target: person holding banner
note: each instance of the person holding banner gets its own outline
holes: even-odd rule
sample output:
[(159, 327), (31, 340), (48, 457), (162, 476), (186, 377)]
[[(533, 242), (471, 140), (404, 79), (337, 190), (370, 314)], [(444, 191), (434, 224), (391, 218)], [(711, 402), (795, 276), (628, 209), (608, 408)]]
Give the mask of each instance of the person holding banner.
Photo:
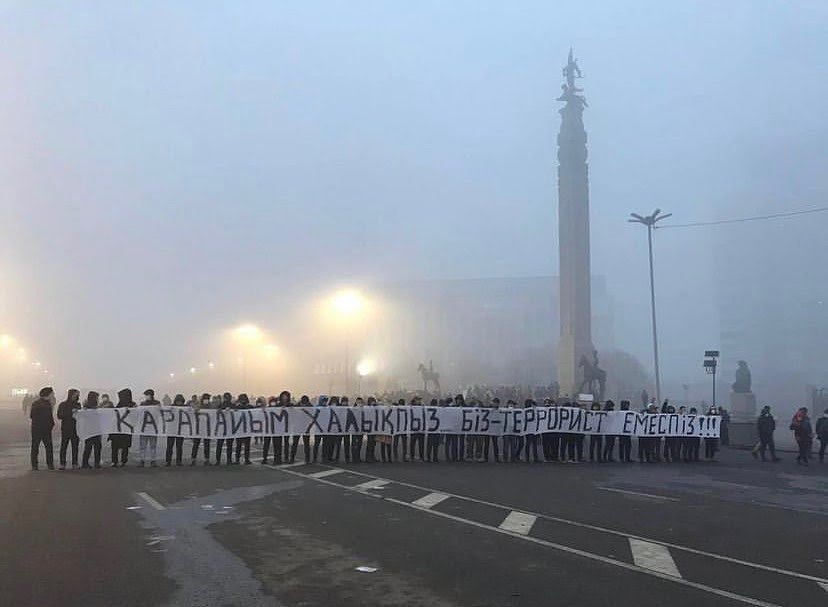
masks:
[[(236, 465), (241, 463), (241, 455), (244, 451), (244, 464), (248, 465), (252, 464), (250, 457), (251, 438), (248, 436), (246, 437), (241, 437), (236, 439), (235, 461)], [(236, 407), (237, 410), (248, 410), (253, 408), (246, 393), (243, 393), (238, 396)]]
[[(94, 468), (101, 468), (101, 453), (102, 447), (101, 436), (97, 435), (89, 438), (85, 438), (81, 469), (90, 469), (89, 460), (94, 451)], [(98, 408), (98, 393), (94, 391), (90, 391), (84, 404), (82, 409), (88, 409), (93, 410)]]
[[(377, 463), (376, 454), (377, 435), (373, 434), (369, 434), (366, 439), (366, 452), (365, 459), (366, 463)], [(371, 407), (377, 407), (377, 401), (375, 397), (371, 396), (366, 400), (366, 406)]]
[[(228, 466), (232, 464), (233, 439), (223, 439), (217, 439), (215, 464), (220, 466), (223, 448), (226, 444), (227, 450), (227, 455), (226, 462)], [(221, 398), (221, 402), (220, 409), (228, 412), (236, 408), (231, 393), (225, 392)]]
[(67, 465), (67, 448), (71, 443), (72, 461), (72, 468), (78, 468), (78, 462), (79, 440), (76, 423), (74, 416), (74, 411), (81, 409), (80, 400), (80, 392), (76, 389), (70, 389), (67, 395), (67, 399), (58, 406), (57, 416), (61, 423), (61, 441), (59, 454), (60, 458), (60, 470), (65, 470)]
[[(323, 461), (325, 456), (325, 447), (327, 444), (327, 436), (316, 434), (315, 433), (313, 443), (312, 462), (317, 464), (319, 449), (322, 445), (323, 457)], [(328, 406), (328, 397), (325, 395), (320, 395), (317, 399), (316, 407), (324, 407)]]
[[(151, 468), (156, 466), (157, 436), (149, 436), (139, 435), (139, 455), (140, 457), (139, 466), (144, 467), (148, 454)], [(148, 389), (143, 392), (145, 398), (140, 406), (160, 406), (160, 402), (155, 399), (155, 394), (153, 389)]]
[[(261, 465), (267, 465), (271, 444), (277, 437), (266, 436), (263, 437), (262, 456)], [(279, 402), (277, 397), (271, 396), (265, 403), (264, 399), (257, 399), (257, 405), (264, 408), (279, 406)], [(278, 437), (279, 441), (278, 446), (274, 444), (274, 464), (278, 465), (282, 463), (282, 452), (281, 437)]]
[[(410, 446), (410, 455), (412, 462), (415, 458), (415, 453), (418, 457), (419, 461), (425, 461), (424, 452), (425, 435), (423, 432), (411, 433)], [(410, 404), (417, 406), (422, 406), (422, 398), (416, 395)]]
[[(407, 462), (408, 460), (408, 434), (395, 434), (393, 437), (393, 461), (399, 461), (398, 446), (402, 445), (402, 461)], [(407, 406), (405, 400), (401, 398), (395, 404), (395, 406), (403, 407)]]
[[(306, 464), (310, 462), (311, 449), (310, 446), (310, 435), (305, 433), (302, 437), (304, 460)], [(299, 435), (294, 435), (290, 453), (289, 463), (294, 464), (299, 442)], [(310, 399), (307, 395), (302, 395), (298, 404), (299, 407), (311, 407), (312, 405)]]
[[(115, 434), (109, 434), (108, 440), (111, 442), (111, 448), (112, 452), (111, 457), (112, 461), (111, 466), (116, 468), (119, 464), (124, 467), (128, 460), (129, 449), (132, 444), (132, 434)], [(129, 408), (137, 406), (132, 399), (132, 391), (127, 388), (118, 391), (118, 402), (115, 408)]]
[[(354, 463), (361, 463), (362, 459), (361, 456), (364, 437), (363, 434), (353, 434), (351, 437), (351, 458)], [(356, 397), (353, 407), (358, 408), (364, 407), (364, 401), (362, 397)]]
[[(631, 463), (632, 437), (625, 435), (618, 436), (619, 448), (619, 461), (626, 463)], [(630, 403), (627, 399), (620, 402), (620, 411), (629, 411), (630, 407)]]
[[(538, 434), (531, 434), (527, 433), (525, 436), (526, 456), (526, 463), (530, 463), (530, 456), (532, 459), (532, 463), (538, 463), (540, 462), (538, 454)], [(525, 409), (536, 407), (536, 402), (531, 399), (526, 399), (524, 406)]]
[[(603, 453), (603, 462), (615, 462), (613, 455), (615, 449), (616, 435), (609, 435), (605, 437)], [(607, 412), (612, 412), (615, 408), (615, 403), (611, 400), (607, 400), (604, 406), (603, 410)]]
[[(439, 463), (439, 446), (441, 437), (439, 433), (428, 433), (426, 441), (426, 461), (433, 463)], [(435, 408), (439, 406), (443, 406), (442, 403), (435, 398), (433, 398), (430, 403), (431, 407)], [(494, 441), (498, 437), (492, 437)]]
[[(190, 467), (195, 466), (200, 445), (203, 441), (203, 455), (204, 459), (203, 466), (211, 466), (210, 455), (210, 439), (192, 438), (191, 459)], [(212, 402), (211, 395), (207, 393), (203, 393), (201, 396), (200, 401), (195, 407), (195, 411), (204, 410), (208, 410), (212, 408)]]
[[(589, 452), (589, 461), (603, 463), (603, 435), (590, 435)], [(594, 402), (591, 406), (591, 411), (601, 411), (602, 408), (599, 402)]]
[[(705, 451), (705, 459), (709, 461), (715, 461), (715, 455), (719, 448), (719, 438), (708, 437), (704, 439)], [(719, 414), (716, 406), (713, 405), (708, 409), (707, 416), (716, 416)]]
[[(172, 464), (173, 449), (175, 450), (176, 460), (176, 465), (181, 467), (182, 461), (182, 457), (184, 437), (175, 437), (169, 436), (166, 440), (165, 466), (169, 468)], [(182, 407), (186, 405), (185, 398), (182, 394), (176, 394), (172, 402), (172, 406)]]

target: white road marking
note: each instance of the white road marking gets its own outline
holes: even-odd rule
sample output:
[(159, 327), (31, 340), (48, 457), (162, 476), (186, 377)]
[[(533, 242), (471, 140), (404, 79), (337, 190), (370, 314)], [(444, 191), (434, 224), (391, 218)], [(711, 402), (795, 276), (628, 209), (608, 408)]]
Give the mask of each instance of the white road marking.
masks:
[(828, 582), (818, 582), (819, 586), (823, 588), (827, 593), (828, 591)]
[(634, 562), (637, 566), (656, 571), (676, 577), (682, 577), (670, 553), (668, 548), (662, 545), (643, 541), (635, 539), (630, 539), (629, 541)]
[(305, 475), (311, 478), (319, 479), (338, 474), (345, 472), (343, 469), (333, 468), (331, 469), (323, 470), (318, 472), (312, 473)]
[(381, 479), (375, 479), (352, 487), (355, 489), (361, 490), (378, 489), (382, 488), (389, 484), (389, 481)]
[(499, 526), (500, 529), (524, 535), (528, 535), (537, 519), (537, 517), (535, 516), (515, 511), (511, 511)]
[(293, 462), (295, 463), (279, 464), (271, 466), (268, 466), (276, 469), (291, 468), (305, 465), (305, 462)]
[[(542, 519), (601, 532), (627, 539), (636, 539), (665, 546), (669, 548), (761, 570), (797, 578), (828, 584), (828, 578), (824, 578), (731, 557), (660, 540), (637, 535), (618, 530), (531, 511), (523, 510), (527, 513)], [(447, 496), (479, 504), (509, 510), (514, 507), (498, 503), (446, 492), (440, 492)], [(393, 483), (427, 492), (435, 492), (434, 489), (415, 484), (393, 479), (383, 478)], [(382, 478), (362, 472), (350, 469), (350, 473), (373, 478)], [(301, 473), (290, 471), (285, 471), (293, 474), (305, 476)], [(340, 486), (339, 484), (331, 483), (333, 485)]]
[(421, 508), (429, 509), (447, 499), (450, 498), (450, 495), (438, 492), (432, 492), (419, 499), (415, 500), (412, 504)]
[(156, 510), (162, 511), (166, 510), (166, 507), (145, 492), (139, 492), (136, 494), (140, 497)]
[(596, 487), (600, 490), (644, 497), (657, 500), (668, 501), (681, 501), (677, 498), (660, 495), (652, 494), (620, 489), (607, 487)]

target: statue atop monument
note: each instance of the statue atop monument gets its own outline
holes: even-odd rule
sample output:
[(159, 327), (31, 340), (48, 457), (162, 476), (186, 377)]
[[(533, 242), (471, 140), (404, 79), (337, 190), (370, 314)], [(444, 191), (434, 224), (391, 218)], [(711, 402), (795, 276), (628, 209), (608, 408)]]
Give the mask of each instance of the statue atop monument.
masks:
[(750, 371), (747, 364), (743, 359), (738, 362), (738, 368), (735, 374), (735, 381), (732, 385), (733, 392), (742, 394), (751, 392), (751, 384), (752, 380)]
[(583, 107), (587, 106), (585, 98), (580, 93), (584, 90), (576, 86), (575, 80), (583, 77), (576, 60), (573, 56), (573, 50), (570, 48), (567, 65), (562, 70), (562, 74), (566, 81), (561, 87), (563, 92), (561, 96), (557, 99), (568, 103), (573, 102)]
[(582, 355), (579, 362), (579, 367), (583, 367), (583, 380), (579, 388), (579, 392), (583, 393), (585, 389), (590, 393), (594, 395), (598, 401), (602, 401), (605, 395), (606, 381), (606, 373), (599, 365), (597, 350), (593, 350), (593, 359), (591, 363), (585, 355)]

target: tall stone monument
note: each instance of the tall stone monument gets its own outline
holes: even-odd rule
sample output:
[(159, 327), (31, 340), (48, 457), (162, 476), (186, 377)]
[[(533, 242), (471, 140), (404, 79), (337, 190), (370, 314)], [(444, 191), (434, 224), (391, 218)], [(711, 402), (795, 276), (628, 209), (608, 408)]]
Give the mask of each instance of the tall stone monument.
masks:
[(562, 118), (558, 141), (558, 202), (560, 289), (560, 336), (558, 362), (558, 379), (561, 394), (575, 395), (580, 391), (584, 378), (582, 360), (592, 361), (595, 354), (591, 333), (591, 285), (588, 174), (586, 136), (583, 121), (583, 111), (587, 104), (580, 88), (576, 87), (575, 80), (581, 78), (581, 72), (570, 48), (567, 65), (563, 69), (564, 82), (562, 95), (558, 100), (566, 103), (560, 112)]

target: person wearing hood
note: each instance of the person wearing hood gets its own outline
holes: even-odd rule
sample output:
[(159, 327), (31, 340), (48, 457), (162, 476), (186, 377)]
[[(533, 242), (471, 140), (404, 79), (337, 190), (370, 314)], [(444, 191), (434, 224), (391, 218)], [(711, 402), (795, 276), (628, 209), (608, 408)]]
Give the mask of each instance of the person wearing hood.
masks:
[(72, 455), (72, 469), (78, 468), (78, 460), (79, 438), (77, 432), (77, 425), (74, 415), (74, 411), (81, 409), (80, 400), (80, 392), (76, 389), (68, 389), (67, 399), (59, 404), (57, 411), (57, 417), (61, 423), (61, 441), (59, 453), (60, 461), (60, 470), (65, 470), (67, 463), (66, 457), (67, 448), (71, 443)]
[[(301, 438), (303, 446), (303, 451), (305, 463), (310, 463), (311, 452), (310, 439), (310, 434), (303, 434)], [(294, 464), (298, 448), (299, 440), (299, 435), (294, 435), (290, 451), (290, 456), (287, 463)], [(308, 395), (302, 395), (297, 406), (305, 408), (309, 408), (313, 406)], [(294, 406), (292, 405), (286, 404), (283, 406)], [(290, 402), (288, 398), (285, 402)]]
[[(326, 454), (326, 447), (328, 443), (327, 435), (323, 435), (315, 434), (313, 443), (312, 458), (313, 463), (317, 463), (320, 446), (322, 447), (324, 461)], [(320, 395), (317, 400), (316, 407), (328, 407), (329, 398), (325, 395)]]
[(99, 408), (113, 408), (114, 406), (113, 402), (110, 400), (110, 396), (106, 393), (103, 393), (100, 398)]
[(794, 437), (799, 447), (799, 453), (796, 459), (798, 464), (807, 466), (812, 446), (813, 433), (807, 408), (803, 407), (797, 411), (792, 420), (790, 428), (794, 433)]
[[(110, 434), (108, 439), (111, 443), (112, 457), (111, 467), (117, 467), (118, 465), (125, 466), (128, 460), (129, 449), (132, 444), (132, 434)], [(133, 401), (132, 392), (130, 389), (123, 389), (118, 392), (118, 402), (116, 408), (129, 408), (137, 406)]]
[(828, 409), (826, 409), (816, 423), (816, 435), (820, 442), (820, 447), (818, 455), (820, 463), (825, 463), (825, 458), (826, 446), (828, 446)]
[[(251, 437), (247, 436), (236, 439), (235, 461), (236, 465), (241, 463), (241, 455), (244, 451), (244, 462), (246, 466), (252, 464), (250, 457)], [(243, 393), (238, 396), (236, 408), (240, 410), (248, 410), (253, 408), (246, 393)]]
[(771, 458), (774, 463), (780, 461), (775, 452), (774, 433), (776, 425), (774, 417), (772, 416), (770, 406), (764, 406), (757, 420), (757, 427), (759, 439), (758, 445), (753, 449), (752, 454), (754, 458), (758, 458), (761, 453), (761, 461), (766, 461), (766, 450), (770, 449)]
[[(192, 438), (191, 461), (190, 466), (195, 466), (200, 445), (203, 441), (204, 449), (203, 447), (204, 466), (211, 466), (210, 455), (210, 439)], [(197, 403), (194, 409), (199, 410), (208, 410), (212, 408), (211, 394), (205, 393), (201, 395), (200, 403)]]
[[(223, 447), (227, 446), (227, 454), (226, 461), (227, 465), (232, 464), (232, 454), (234, 440), (231, 438), (225, 439), (217, 439), (216, 452), (216, 465), (221, 465), (221, 460)], [(231, 393), (226, 392), (222, 395), (221, 400), (220, 409), (226, 411), (228, 415), (236, 408)]]
[[(140, 459), (139, 466), (143, 468), (148, 457), (150, 466), (154, 467), (158, 464), (156, 463), (157, 449), (157, 436), (151, 436), (139, 435), (139, 453)], [(159, 406), (162, 404), (155, 398), (155, 394), (153, 389), (148, 389), (144, 391), (144, 400), (140, 406)]]
[[(184, 437), (168, 436), (166, 439), (166, 444), (165, 463), (166, 467), (170, 467), (172, 463), (173, 450), (175, 450), (176, 460), (176, 465), (179, 466), (182, 464), (182, 458)], [(172, 406), (181, 407), (186, 406), (185, 398), (182, 394), (178, 394), (173, 398)]]
[(55, 423), (53, 414), (54, 400), (54, 390), (50, 387), (43, 387), (39, 393), (39, 398), (31, 404), (29, 415), (31, 422), (31, 466), (33, 470), (38, 470), (39, 448), (43, 442), (47, 466), (50, 470), (54, 470), (52, 432)]
[[(90, 469), (89, 460), (94, 451), (94, 468), (100, 468), (102, 444), (101, 435), (85, 438), (81, 469)], [(93, 410), (99, 408), (98, 393), (94, 391), (90, 391), (84, 404), (83, 409)]]

